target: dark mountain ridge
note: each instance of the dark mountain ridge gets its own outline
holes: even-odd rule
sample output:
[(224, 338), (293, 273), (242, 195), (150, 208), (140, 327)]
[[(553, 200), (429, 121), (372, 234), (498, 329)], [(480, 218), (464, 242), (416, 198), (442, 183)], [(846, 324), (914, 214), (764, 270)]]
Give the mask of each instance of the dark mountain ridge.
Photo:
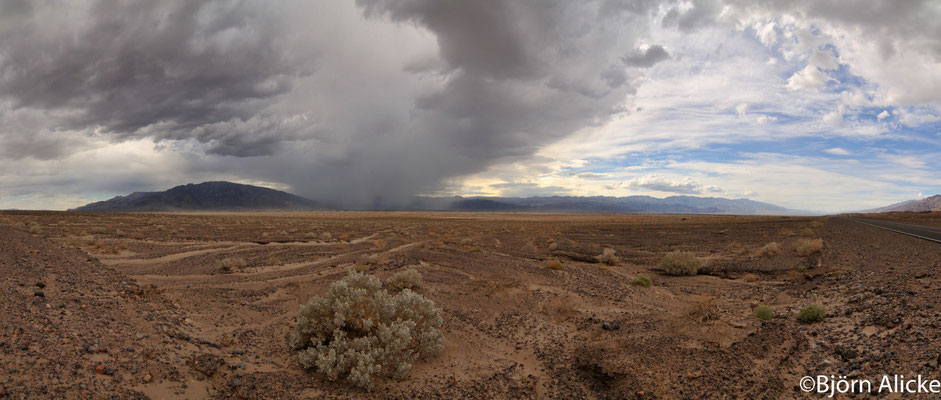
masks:
[(96, 202), (74, 209), (76, 211), (103, 211), (126, 212), (159, 211), (205, 211), (209, 210), (228, 211), (267, 210), (293, 210), (324, 209), (321, 203), (285, 192), (263, 187), (220, 181), (199, 183), (178, 186), (163, 192), (137, 192), (124, 196), (118, 196), (108, 200)]
[[(521, 197), (416, 197), (406, 206), (383, 208), (390, 210), (465, 211), (512, 212), (570, 212), (712, 214), (763, 215), (804, 215), (812, 213), (787, 209), (771, 204), (745, 199), (730, 199), (709, 197), (677, 196), (662, 198), (643, 196), (612, 197), (608, 196), (579, 197), (575, 196)], [(80, 211), (142, 212), (166, 211), (239, 211), (262, 210), (300, 210), (327, 209), (326, 204), (288, 193), (267, 188), (228, 182), (207, 182), (178, 186), (163, 192), (137, 192), (90, 204), (74, 209)]]

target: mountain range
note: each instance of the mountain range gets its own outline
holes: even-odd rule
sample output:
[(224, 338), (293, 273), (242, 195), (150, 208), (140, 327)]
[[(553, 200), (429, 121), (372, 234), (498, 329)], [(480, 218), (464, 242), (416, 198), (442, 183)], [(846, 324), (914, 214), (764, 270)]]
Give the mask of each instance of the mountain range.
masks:
[(941, 211), (941, 194), (919, 199), (906, 201), (879, 208), (861, 211), (861, 212), (866, 213), (902, 212), (920, 212)]
[[(405, 207), (383, 207), (396, 210), (537, 212), (657, 213), (767, 215), (793, 215), (810, 213), (787, 209), (771, 204), (745, 199), (730, 199), (709, 197), (679, 196), (660, 198), (645, 196), (612, 197), (602, 196), (585, 197), (565, 196), (536, 197), (416, 197)], [(136, 192), (131, 194), (93, 203), (74, 209), (80, 211), (143, 212), (164, 211), (191, 211), (302, 210), (335, 208), (320, 202), (269, 188), (226, 182), (206, 182), (178, 186), (163, 192)]]
[(285, 192), (263, 187), (220, 181), (181, 185), (162, 192), (135, 192), (125, 196), (118, 196), (108, 200), (91, 203), (74, 209), (75, 211), (149, 212), (160, 211), (213, 211), (278, 210), (304, 210), (325, 208), (321, 203)]

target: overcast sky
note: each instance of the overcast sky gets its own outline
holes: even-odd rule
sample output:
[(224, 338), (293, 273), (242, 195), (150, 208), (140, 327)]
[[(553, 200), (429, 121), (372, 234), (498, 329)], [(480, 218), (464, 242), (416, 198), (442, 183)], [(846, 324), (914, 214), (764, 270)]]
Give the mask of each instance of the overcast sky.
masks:
[(869, 208), (941, 192), (941, 1), (652, 1), (441, 0), (205, 1), (58, 1), (0, 0), (0, 208), (63, 209), (136, 191), (162, 190), (192, 181), (229, 180), (287, 190), (311, 198), (354, 205), (394, 204), (415, 195), (690, 195), (756, 199), (791, 208), (832, 212)]

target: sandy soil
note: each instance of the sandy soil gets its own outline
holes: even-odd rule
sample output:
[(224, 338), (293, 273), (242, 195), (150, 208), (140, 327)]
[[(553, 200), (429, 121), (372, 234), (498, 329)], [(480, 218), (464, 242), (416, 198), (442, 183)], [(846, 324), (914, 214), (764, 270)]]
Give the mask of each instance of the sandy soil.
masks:
[[(732, 216), (340, 212), (294, 213), (126, 214), (37, 212), (0, 212), (0, 289), (3, 313), (0, 346), (0, 398), (320, 398), (559, 398), (563, 399), (700, 398), (778, 399), (806, 396), (796, 386), (803, 375), (831, 374), (878, 378), (884, 373), (940, 377), (938, 336), (941, 246), (837, 218), (736, 217)], [(301, 368), (287, 342), (299, 306), (354, 269), (384, 278), (409, 265), (417, 265), (426, 283), (419, 292), (443, 307), (445, 350), (439, 357), (416, 365), (406, 380), (380, 383), (372, 393), (352, 389)], [(662, 274), (656, 263), (670, 250), (690, 250), (706, 261), (699, 276), (675, 277)], [(824, 304), (830, 314), (822, 323), (802, 324), (795, 319), (800, 308), (812, 303)], [(803, 237), (823, 238), (823, 251), (803, 258), (795, 252), (794, 243)], [(621, 261), (611, 267), (593, 261), (607, 247), (615, 249)], [(751, 316), (756, 305), (771, 305), (777, 316), (766, 322)], [(246, 265), (224, 273), (216, 263), (225, 258), (244, 258)], [(773, 240), (783, 245), (781, 254), (761, 257), (756, 251)], [(652, 277), (653, 287), (632, 286), (629, 281), (640, 273)], [(905, 215), (907, 223), (939, 221), (935, 214)], [(563, 271), (544, 268), (553, 258), (564, 262)], [(364, 255), (376, 256), (377, 262), (364, 263)]]

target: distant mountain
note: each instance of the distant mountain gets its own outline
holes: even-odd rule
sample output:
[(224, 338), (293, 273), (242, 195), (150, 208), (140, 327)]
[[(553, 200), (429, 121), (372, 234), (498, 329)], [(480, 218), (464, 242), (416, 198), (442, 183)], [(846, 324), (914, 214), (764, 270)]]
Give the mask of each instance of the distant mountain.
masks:
[(879, 208), (861, 211), (861, 212), (866, 213), (900, 212), (918, 212), (941, 211), (941, 195), (935, 195), (923, 199), (906, 201)]
[(611, 213), (662, 213), (707, 214), (770, 215), (785, 215), (812, 214), (808, 212), (788, 209), (771, 204), (745, 199), (708, 198), (689, 196), (672, 196), (663, 199), (647, 196), (611, 197), (602, 196), (586, 197), (562, 196), (550, 197), (506, 198), (497, 197), (441, 198), (426, 197), (416, 198), (409, 208), (423, 210), (494, 211), (537, 212), (588, 212)]
[(109, 200), (96, 202), (74, 209), (74, 211), (102, 211), (125, 212), (162, 211), (203, 211), (286, 210), (324, 209), (321, 203), (285, 192), (267, 188), (221, 181), (178, 186), (163, 192), (137, 192), (124, 196), (118, 196)]

